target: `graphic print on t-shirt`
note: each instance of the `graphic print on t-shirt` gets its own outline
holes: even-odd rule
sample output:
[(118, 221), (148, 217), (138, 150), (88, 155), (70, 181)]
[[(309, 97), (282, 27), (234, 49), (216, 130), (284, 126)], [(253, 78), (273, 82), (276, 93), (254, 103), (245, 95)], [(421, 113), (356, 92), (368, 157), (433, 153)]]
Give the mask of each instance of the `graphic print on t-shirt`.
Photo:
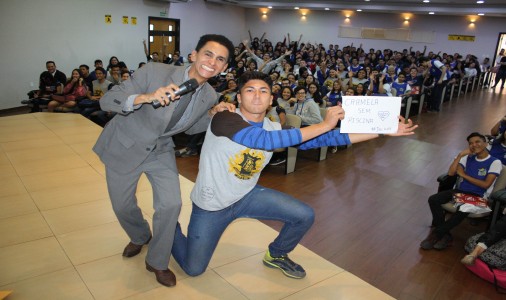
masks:
[(243, 180), (247, 180), (253, 177), (254, 174), (258, 173), (262, 170), (262, 166), (265, 159), (264, 154), (260, 151), (255, 150), (247, 148), (230, 158), (229, 163), (229, 172), (233, 173), (236, 177)]

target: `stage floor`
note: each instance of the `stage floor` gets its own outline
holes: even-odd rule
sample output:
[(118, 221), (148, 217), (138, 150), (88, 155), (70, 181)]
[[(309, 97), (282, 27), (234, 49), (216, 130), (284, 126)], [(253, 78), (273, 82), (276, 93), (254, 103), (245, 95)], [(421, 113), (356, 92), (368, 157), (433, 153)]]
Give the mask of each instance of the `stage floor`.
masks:
[[(265, 267), (261, 261), (267, 246), (277, 234), (275, 230), (256, 220), (242, 219), (233, 223), (224, 234), (206, 272), (199, 277), (188, 277), (173, 260), (169, 266), (175, 273), (178, 280), (176, 287), (166, 288), (157, 283), (153, 274), (145, 270), (144, 263), (146, 248), (135, 258), (123, 258), (121, 252), (129, 240), (117, 221), (110, 204), (106, 187), (104, 166), (91, 149), (102, 129), (81, 115), (54, 113), (35, 113), (0, 118), (0, 237), (0, 291), (13, 290), (8, 299), (246, 299), (389, 299), (393, 298), (354, 275), (324, 259), (299, 244), (290, 256), (307, 270), (307, 277), (301, 280), (288, 279), (279, 271)], [(143, 176), (139, 183), (137, 197), (146, 219), (150, 222), (153, 213), (151, 188), (147, 179)], [(183, 204), (180, 220), (183, 229), (187, 226), (191, 209), (189, 197), (193, 182), (181, 176)]]

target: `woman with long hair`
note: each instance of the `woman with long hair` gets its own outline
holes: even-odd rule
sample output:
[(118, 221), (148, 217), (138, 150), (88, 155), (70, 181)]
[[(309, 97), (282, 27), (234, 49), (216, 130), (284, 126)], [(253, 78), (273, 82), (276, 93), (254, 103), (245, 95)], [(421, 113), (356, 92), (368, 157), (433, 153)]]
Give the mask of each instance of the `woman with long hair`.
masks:
[(78, 69), (73, 69), (71, 78), (67, 82), (63, 90), (63, 95), (52, 95), (51, 98), (52, 99), (48, 104), (48, 111), (51, 112), (57, 110), (65, 112), (70, 111), (76, 106), (78, 99), (86, 96), (87, 92), (87, 86), (82, 75), (81, 71)]
[(109, 63), (106, 69), (108, 71), (114, 66), (118, 65), (119, 64), (119, 60), (116, 56), (112, 56), (109, 60)]
[(315, 83), (313, 82), (308, 85), (308, 93), (307, 97), (312, 99), (320, 106), (322, 105), (323, 101), (323, 97), (321, 94), (319, 86)]

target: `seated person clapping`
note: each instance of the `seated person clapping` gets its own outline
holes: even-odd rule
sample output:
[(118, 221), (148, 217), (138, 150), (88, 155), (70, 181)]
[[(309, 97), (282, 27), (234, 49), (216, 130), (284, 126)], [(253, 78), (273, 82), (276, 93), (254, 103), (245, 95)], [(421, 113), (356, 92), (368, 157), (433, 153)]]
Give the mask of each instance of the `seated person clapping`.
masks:
[(48, 105), (48, 112), (57, 111), (64, 111), (62, 112), (71, 111), (76, 106), (77, 100), (86, 96), (88, 91), (87, 86), (79, 69), (73, 69), (71, 77), (64, 87), (62, 95), (57, 95), (55, 94), (51, 95), (51, 100)]
[(387, 83), (385, 83), (385, 79), (386, 75), (385, 74), (381, 74), (376, 70), (372, 70), (370, 77), (370, 80), (369, 85), (367, 91), (367, 95), (372, 96), (391, 96), (391, 85)]

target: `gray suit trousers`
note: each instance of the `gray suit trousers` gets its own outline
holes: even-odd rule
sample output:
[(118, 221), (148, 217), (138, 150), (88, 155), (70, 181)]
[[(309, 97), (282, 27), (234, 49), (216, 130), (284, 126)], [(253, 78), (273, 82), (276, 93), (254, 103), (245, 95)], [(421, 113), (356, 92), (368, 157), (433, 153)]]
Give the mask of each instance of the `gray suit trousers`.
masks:
[(145, 173), (153, 189), (153, 206), (155, 211), (153, 217), (153, 237), (149, 244), (146, 260), (152, 267), (161, 270), (167, 269), (170, 258), (175, 230), (181, 208), (181, 198), (180, 185), (175, 158), (173, 151), (157, 154), (156, 150), (151, 152), (144, 162), (132, 171), (126, 174), (121, 174), (106, 166), (106, 172), (109, 194), (113, 209), (121, 225), (133, 243), (140, 245), (145, 243), (151, 234), (148, 222), (144, 218), (140, 209), (137, 204), (136, 191), (138, 181), (141, 175)]

